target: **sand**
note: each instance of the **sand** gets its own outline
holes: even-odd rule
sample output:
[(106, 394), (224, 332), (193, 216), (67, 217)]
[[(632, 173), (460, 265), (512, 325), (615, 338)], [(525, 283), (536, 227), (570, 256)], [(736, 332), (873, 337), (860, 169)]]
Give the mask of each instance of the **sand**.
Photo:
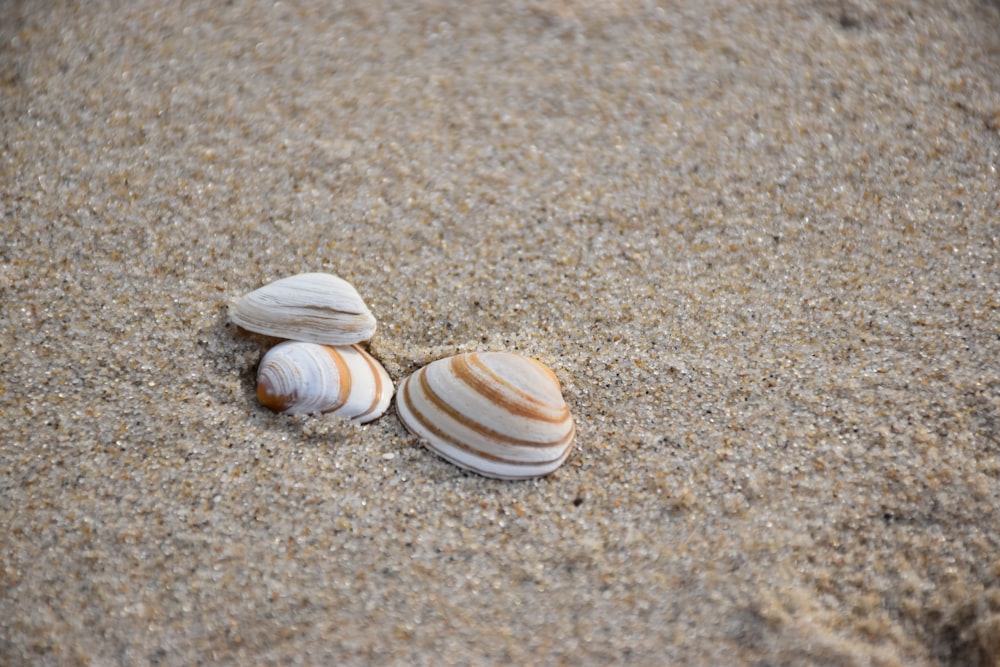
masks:
[[(12, 665), (997, 665), (1000, 652), (1000, 4), (985, 0), (795, 0), (640, 2), (140, 2), (5, 2), (0, 5), (0, 351), (0, 663)], [(462, 350), (519, 350), (553, 367), (578, 424), (577, 446), (564, 467), (545, 479), (505, 483), (465, 473), (426, 450), (391, 413), (370, 425), (272, 414), (254, 401), (254, 366), (272, 341), (230, 325), (227, 304), (268, 281), (305, 271), (329, 271), (354, 283), (380, 322), (370, 346), (396, 381), (427, 362)]]

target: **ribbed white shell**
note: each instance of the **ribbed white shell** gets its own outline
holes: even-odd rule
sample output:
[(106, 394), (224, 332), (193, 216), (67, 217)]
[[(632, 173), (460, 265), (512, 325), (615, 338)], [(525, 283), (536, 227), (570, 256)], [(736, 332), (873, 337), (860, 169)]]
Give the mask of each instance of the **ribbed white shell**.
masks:
[(230, 310), (230, 318), (234, 323), (247, 330), (279, 338), (331, 345), (349, 345), (369, 340), (374, 334), (376, 321), (355, 288), (349, 283), (333, 275), (321, 273), (304, 273), (275, 281), (243, 296)]
[(407, 378), (400, 384), (396, 404), (397, 413), (405, 426), (437, 454), (457, 465), (485, 476), (503, 479), (522, 479), (544, 476), (558, 468), (568, 456), (574, 440), (575, 428), (570, 412), (562, 396), (559, 383), (552, 371), (536, 360), (515, 353), (487, 352), (458, 355), (433, 362)]
[(381, 416), (389, 406), (393, 392), (392, 381), (381, 365), (359, 346), (330, 346), (294, 341), (287, 341), (279, 344), (267, 352), (260, 362), (257, 379), (257, 391), (260, 402), (271, 409), (289, 414), (324, 412), (365, 424)]

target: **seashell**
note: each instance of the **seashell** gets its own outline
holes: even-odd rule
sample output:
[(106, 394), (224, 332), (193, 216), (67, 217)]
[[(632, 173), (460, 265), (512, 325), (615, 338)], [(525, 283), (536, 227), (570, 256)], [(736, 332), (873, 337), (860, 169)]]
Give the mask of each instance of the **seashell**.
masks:
[(501, 352), (463, 354), (435, 361), (408, 377), (400, 384), (396, 402), (397, 413), (408, 430), (422, 439), (431, 450), (454, 464), (485, 476), (503, 479), (524, 479), (544, 476), (558, 468), (568, 457), (574, 441), (575, 425), (562, 395), (559, 382), (551, 370), (536, 360), (518, 354)]
[(291, 414), (322, 412), (329, 413), (360, 423), (367, 423), (381, 416), (387, 409), (393, 393), (392, 381), (382, 366), (359, 346), (329, 346), (297, 341), (287, 341), (277, 345), (266, 353), (260, 362), (257, 378), (257, 394), (259, 402), (275, 411)]
[(369, 340), (374, 334), (376, 321), (355, 288), (349, 283), (333, 275), (321, 273), (305, 273), (274, 281), (242, 297), (230, 310), (230, 318), (234, 323), (247, 330), (279, 338), (330, 345), (349, 345)]

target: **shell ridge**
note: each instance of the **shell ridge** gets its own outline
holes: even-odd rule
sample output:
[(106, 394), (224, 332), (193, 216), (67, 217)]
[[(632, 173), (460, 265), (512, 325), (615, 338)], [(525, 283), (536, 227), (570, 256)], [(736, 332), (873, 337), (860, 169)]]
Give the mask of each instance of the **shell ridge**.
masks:
[(363, 316), (366, 314), (358, 311), (345, 310), (341, 308), (333, 306), (303, 304), (296, 307), (309, 311), (315, 311), (326, 315), (330, 314), (335, 315), (350, 315)]
[(338, 350), (332, 347), (327, 346), (323, 346), (323, 348), (333, 362), (337, 370), (339, 382), (338, 385), (338, 393), (335, 400), (336, 404), (326, 409), (322, 410), (323, 413), (335, 412), (342, 407), (347, 401), (350, 394), (352, 383), (352, 378), (348, 366)]
[(385, 386), (384, 388), (381, 374), (376, 366), (375, 360), (357, 345), (352, 345), (351, 348), (358, 352), (366, 363), (371, 371), (374, 383), (373, 399), (367, 409), (362, 413), (351, 418), (359, 422), (364, 422), (364, 418), (372, 414), (377, 410), (384, 397)]

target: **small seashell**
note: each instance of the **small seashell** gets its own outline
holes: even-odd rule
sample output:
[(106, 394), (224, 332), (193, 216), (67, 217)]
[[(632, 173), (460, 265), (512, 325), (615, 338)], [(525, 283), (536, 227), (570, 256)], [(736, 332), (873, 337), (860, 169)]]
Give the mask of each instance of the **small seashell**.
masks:
[(234, 323), (247, 330), (279, 338), (330, 345), (349, 345), (369, 340), (374, 334), (376, 321), (355, 288), (349, 283), (333, 275), (321, 273), (305, 273), (274, 281), (244, 296), (231, 308), (230, 317)]
[(330, 346), (287, 340), (266, 352), (260, 363), (257, 378), (257, 393), (259, 402), (273, 410), (290, 414), (323, 412), (361, 423), (367, 423), (381, 416), (387, 409), (393, 393), (392, 381), (381, 365), (359, 346)]
[(536, 360), (515, 353), (485, 352), (463, 354), (435, 361), (403, 380), (397, 394), (396, 411), (406, 428), (422, 439), (429, 448), (452, 463), (485, 476), (503, 479), (524, 479), (544, 476), (558, 468), (568, 456), (574, 442), (575, 428), (569, 409), (562, 396), (559, 382), (551, 370)]

